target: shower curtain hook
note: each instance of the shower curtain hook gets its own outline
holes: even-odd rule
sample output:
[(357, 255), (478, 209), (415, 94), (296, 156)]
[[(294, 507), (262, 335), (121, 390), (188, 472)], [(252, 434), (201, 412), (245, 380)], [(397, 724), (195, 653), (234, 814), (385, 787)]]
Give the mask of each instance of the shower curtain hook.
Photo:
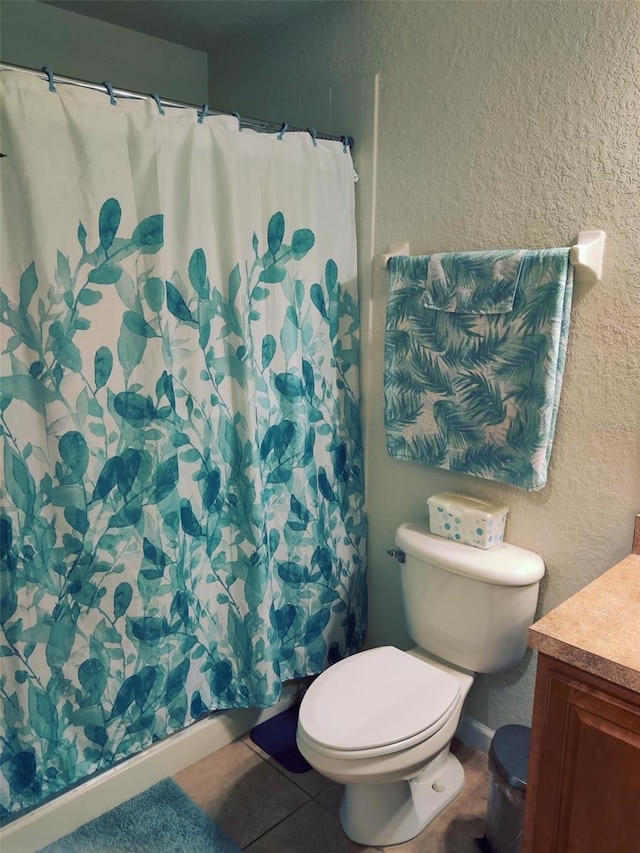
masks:
[(288, 128), (288, 124), (284, 121), (279, 132), (277, 136), (278, 141), (282, 141), (284, 134), (287, 132)]
[(204, 103), (202, 107), (201, 111), (198, 112), (198, 123), (202, 124), (204, 119), (208, 114), (209, 113), (209, 109), (208, 104)]
[(113, 91), (113, 86), (110, 81), (103, 81), (103, 85), (107, 91), (110, 98), (110, 105), (118, 105)]
[(49, 86), (49, 91), (55, 93), (57, 92), (54, 80), (53, 73), (52, 69), (48, 66), (43, 66), (41, 70), (47, 75)]
[(343, 136), (342, 135), (341, 140), (343, 143), (343, 153), (347, 153), (348, 152), (349, 144), (349, 137), (347, 136)]
[(242, 130), (241, 117), (239, 113), (237, 112), (232, 112), (231, 115), (233, 116), (237, 119), (238, 123), (238, 130), (240, 131)]
[(157, 93), (151, 92), (149, 96), (154, 100), (158, 109), (160, 115), (162, 116), (166, 115), (164, 110), (161, 102), (160, 97)]
[(314, 147), (318, 146), (317, 145), (317, 139), (316, 141), (317, 134), (315, 128), (311, 127), (307, 129), (312, 138)]

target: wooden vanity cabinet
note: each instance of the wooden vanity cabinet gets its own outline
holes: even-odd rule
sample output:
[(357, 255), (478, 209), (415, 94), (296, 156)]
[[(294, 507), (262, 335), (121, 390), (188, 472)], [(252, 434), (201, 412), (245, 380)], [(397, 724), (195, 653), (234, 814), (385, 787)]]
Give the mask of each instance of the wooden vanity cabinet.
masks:
[(640, 853), (640, 693), (626, 688), (544, 654), (539, 654), (538, 661), (528, 779), (525, 806), (525, 820), (521, 853)]

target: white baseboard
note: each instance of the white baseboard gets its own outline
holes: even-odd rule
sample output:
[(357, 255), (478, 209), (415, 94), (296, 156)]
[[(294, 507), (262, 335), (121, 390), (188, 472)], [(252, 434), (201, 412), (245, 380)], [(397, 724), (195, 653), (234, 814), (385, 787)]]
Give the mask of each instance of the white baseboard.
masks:
[(298, 696), (298, 686), (294, 683), (284, 684), (282, 697), (278, 704), (268, 709), (237, 709), (220, 712), (195, 723), (187, 728), (154, 744), (126, 761), (50, 801), (6, 826), (0, 832), (0, 848), (3, 853), (34, 853), (167, 777), (175, 774), (247, 733), (256, 725), (269, 719), (292, 705)]
[(466, 745), (487, 754), (495, 731), (471, 717), (467, 716), (463, 716), (460, 721), (455, 736)]

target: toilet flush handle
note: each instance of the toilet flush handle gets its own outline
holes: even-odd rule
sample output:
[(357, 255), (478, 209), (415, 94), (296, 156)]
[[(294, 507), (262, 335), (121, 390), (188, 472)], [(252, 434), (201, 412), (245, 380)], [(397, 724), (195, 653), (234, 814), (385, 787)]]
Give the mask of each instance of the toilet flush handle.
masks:
[(406, 559), (406, 553), (400, 549), (394, 549), (387, 550), (388, 555), (395, 558), (399, 563), (405, 563)]

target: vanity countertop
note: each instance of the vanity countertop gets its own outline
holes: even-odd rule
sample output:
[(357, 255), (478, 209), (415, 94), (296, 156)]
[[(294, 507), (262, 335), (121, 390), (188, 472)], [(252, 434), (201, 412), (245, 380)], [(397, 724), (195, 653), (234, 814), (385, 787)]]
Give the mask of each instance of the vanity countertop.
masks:
[(529, 628), (529, 645), (537, 651), (640, 693), (640, 554), (631, 554), (535, 623)]

